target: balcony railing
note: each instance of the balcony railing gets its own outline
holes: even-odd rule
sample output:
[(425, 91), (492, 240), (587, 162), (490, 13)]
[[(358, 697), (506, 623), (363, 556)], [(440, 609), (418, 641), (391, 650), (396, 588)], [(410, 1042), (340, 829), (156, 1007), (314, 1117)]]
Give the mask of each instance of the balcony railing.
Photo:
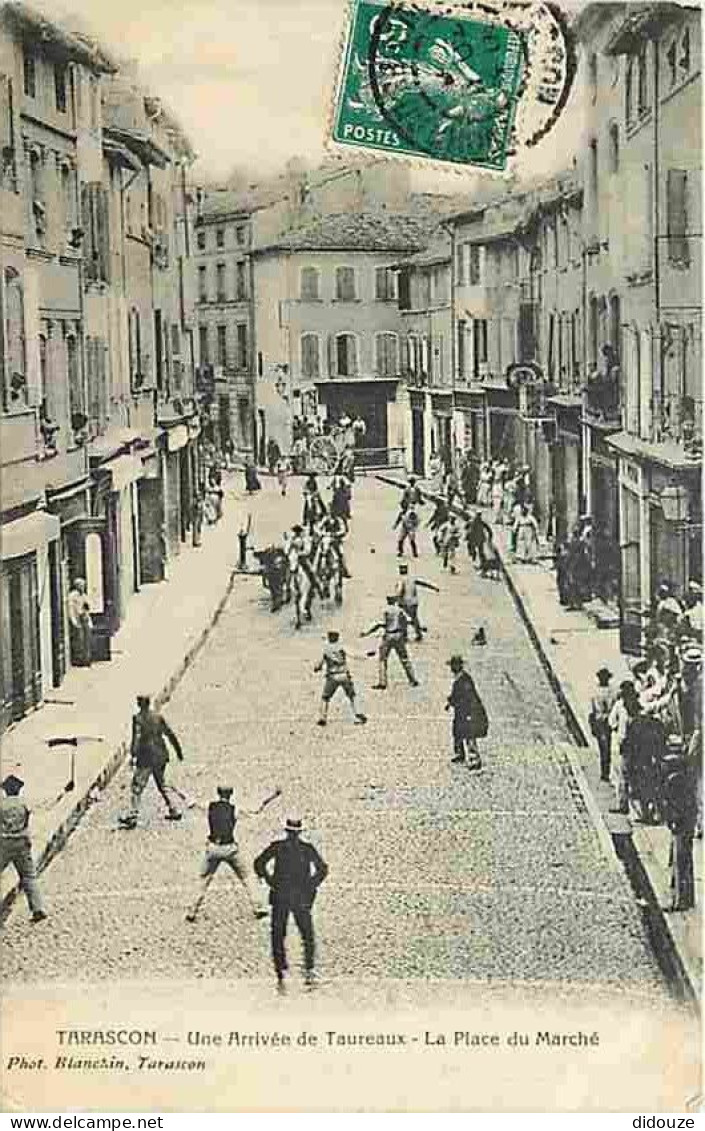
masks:
[(657, 443), (668, 442), (682, 445), (686, 453), (698, 457), (702, 452), (702, 426), (703, 410), (702, 399), (676, 394), (667, 394), (653, 398), (651, 406), (651, 426), (649, 439)]

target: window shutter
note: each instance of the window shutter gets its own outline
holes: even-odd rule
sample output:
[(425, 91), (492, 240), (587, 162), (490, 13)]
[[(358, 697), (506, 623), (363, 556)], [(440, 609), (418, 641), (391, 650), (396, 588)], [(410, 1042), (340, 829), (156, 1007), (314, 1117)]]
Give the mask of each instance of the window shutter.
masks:
[(382, 375), (384, 372), (384, 335), (377, 335), (375, 339), (375, 370), (377, 375)]
[(336, 350), (337, 346), (335, 336), (333, 335), (329, 335), (327, 341), (328, 363), (328, 376), (332, 378), (337, 375), (337, 357)]
[(108, 195), (105, 187), (101, 184), (96, 184), (96, 208), (97, 234), (100, 280), (110, 282), (110, 257)]
[(390, 334), (389, 341), (389, 375), (396, 376), (398, 369), (397, 363), (398, 347), (398, 339), (394, 336)]
[(94, 252), (94, 235), (93, 222), (91, 186), (84, 183), (81, 188), (81, 206), (82, 228), (84, 233), (83, 248), (86, 276), (89, 281), (93, 281), (96, 277), (95, 270), (96, 264)]
[(351, 334), (346, 337), (348, 356), (348, 367), (350, 376), (357, 376), (358, 372), (357, 341), (355, 337)]
[(403, 374), (409, 371), (409, 339), (405, 336), (400, 337), (400, 372)]
[(13, 134), (12, 109), (12, 89), (10, 77), (0, 74), (0, 150), (10, 150), (14, 149)]
[(685, 263), (689, 261), (687, 233), (687, 171), (678, 169), (668, 169), (667, 174), (667, 230), (669, 253), (669, 259), (675, 263)]

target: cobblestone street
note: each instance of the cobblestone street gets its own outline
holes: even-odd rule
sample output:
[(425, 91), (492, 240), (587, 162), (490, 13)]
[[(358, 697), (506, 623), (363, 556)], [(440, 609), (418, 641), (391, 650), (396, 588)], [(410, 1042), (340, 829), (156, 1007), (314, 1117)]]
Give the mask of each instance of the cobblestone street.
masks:
[[(358, 634), (378, 619), (397, 572), (392, 524), (398, 492), (373, 480), (357, 481), (353, 525), (346, 547), (351, 573), (342, 608), (314, 606), (314, 622), (296, 633), (291, 607), (273, 616), (258, 577), (239, 577), (221, 620), (163, 712), (184, 745), (185, 763), (170, 762), (171, 781), (195, 802), (178, 825), (165, 821), (161, 800), (150, 785), (137, 831), (115, 828), (129, 798), (129, 769), (124, 767), (41, 878), (50, 920), (29, 931), (24, 901), (17, 903), (5, 928), (2, 969), (6, 981), (211, 978), (252, 981), (273, 992), (267, 924), (252, 919), (242, 891), (226, 874), (217, 874), (197, 924), (187, 925), (184, 914), (196, 890), (206, 831), (205, 809), (219, 782), (233, 783), (238, 804), (252, 809), (277, 785), (284, 795), (258, 817), (240, 819), (240, 845), (248, 864), (290, 815), (301, 813), (307, 832), (331, 867), (315, 907), (321, 990), (351, 1002), (371, 983), (410, 983), (425, 995), (434, 983), (473, 982), (478, 998), (522, 984), (578, 998), (584, 990), (661, 1009), (668, 998), (629, 886), (604, 837), (598, 834), (566, 755), (570, 736), (503, 581), (480, 580), (462, 552), (457, 576), (445, 575), (424, 530), (417, 575), (441, 586), (441, 594), (422, 593), (423, 643), (409, 648), (421, 686), (411, 690), (395, 658), (391, 658), (389, 691), (375, 694), (376, 660)], [(450, 716), (442, 711), (451, 678), (445, 662), (453, 651), (463, 652), (490, 715), (490, 735), (482, 745), (485, 768), (480, 776), (450, 764)], [(326, 731), (315, 726), (321, 683), (312, 670), (331, 625), (341, 630), (368, 725), (354, 728), (345, 699), (335, 698)], [(300, 482), (282, 501), (269, 480), (252, 504), (255, 542), (261, 547), (299, 516)], [(484, 624), (489, 646), (475, 649), (469, 639)], [(295, 930), (289, 941), (292, 960), (299, 957)]]

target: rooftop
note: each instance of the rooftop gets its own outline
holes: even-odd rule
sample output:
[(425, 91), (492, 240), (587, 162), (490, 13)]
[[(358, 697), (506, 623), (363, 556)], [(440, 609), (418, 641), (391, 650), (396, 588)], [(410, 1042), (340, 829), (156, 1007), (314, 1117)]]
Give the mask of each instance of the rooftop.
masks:
[(419, 251), (426, 245), (430, 233), (436, 222), (435, 218), (404, 214), (381, 212), (331, 214), (303, 227), (287, 231), (273, 243), (258, 250), (338, 250), (361, 251)]
[(91, 37), (81, 32), (75, 31), (47, 17), (27, 4), (13, 0), (0, 6), (0, 19), (8, 22), (40, 52), (43, 50), (57, 58), (82, 63), (97, 73), (116, 73), (118, 69), (117, 62)]

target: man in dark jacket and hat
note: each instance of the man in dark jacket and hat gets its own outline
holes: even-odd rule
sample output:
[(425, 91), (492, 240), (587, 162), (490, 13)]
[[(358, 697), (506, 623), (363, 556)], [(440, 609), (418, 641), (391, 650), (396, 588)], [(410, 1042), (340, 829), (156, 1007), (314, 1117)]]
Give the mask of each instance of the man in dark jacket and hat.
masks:
[(303, 941), (306, 985), (311, 986), (315, 983), (315, 943), (312, 916), (312, 908), (318, 888), (328, 874), (328, 867), (313, 845), (301, 839), (302, 821), (297, 818), (289, 818), (285, 825), (286, 838), (273, 841), (254, 861), (254, 872), (270, 887), (272, 956), (280, 992), (284, 990), (284, 979), (288, 966), (285, 948), (285, 938), (289, 914), (293, 915)]
[(165, 773), (169, 758), (166, 740), (171, 744), (179, 760), (183, 762), (183, 752), (178, 739), (161, 714), (151, 709), (149, 696), (141, 695), (137, 697), (138, 710), (132, 721), (131, 758), (133, 773), (131, 788), (131, 808), (128, 814), (119, 818), (120, 826), (133, 830), (136, 826), (142, 794), (151, 776), (167, 806), (167, 820), (181, 820), (181, 814), (175, 807), (166, 787)]
[(454, 711), (452, 734), (454, 750), (453, 763), (464, 763), (467, 756), (467, 765), (469, 770), (482, 770), (482, 763), (477, 744), (477, 738), (486, 736), (488, 727), (486, 711), (469, 673), (465, 670), (463, 657), (454, 654), (447, 663), (453, 674), (453, 682), (445, 709)]
[(37, 880), (29, 831), (30, 810), (19, 795), (25, 783), (14, 774), (10, 774), (2, 782), (3, 796), (0, 800), (0, 874), (12, 862), (18, 874), (30, 908), (32, 923), (38, 923), (47, 918), (43, 906)]

